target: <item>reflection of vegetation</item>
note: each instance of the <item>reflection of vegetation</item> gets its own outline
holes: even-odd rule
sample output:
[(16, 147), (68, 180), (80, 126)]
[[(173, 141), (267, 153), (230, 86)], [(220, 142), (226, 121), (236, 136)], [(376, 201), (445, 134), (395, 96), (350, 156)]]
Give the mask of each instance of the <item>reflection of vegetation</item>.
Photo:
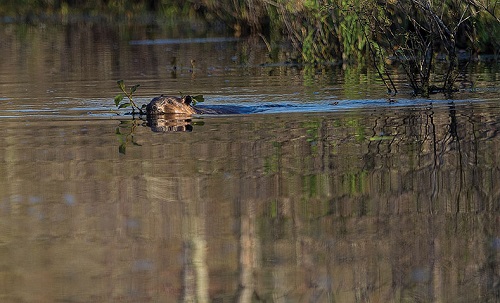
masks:
[(366, 136), (365, 132), (365, 128), (361, 122), (363, 121), (358, 117), (352, 117), (354, 118), (350, 118), (345, 121), (345, 125), (350, 127), (351, 129), (352, 127), (352, 132), (355, 139), (362, 142), (364, 141)]
[(269, 206), (269, 217), (273, 219), (279, 218), (278, 217), (279, 213), (278, 212), (278, 202), (275, 198), (275, 200), (270, 201)]
[(32, 17), (43, 14), (58, 14), (65, 16), (72, 14), (85, 14), (91, 16), (95, 16), (105, 14), (123, 17), (129, 17), (135, 14), (145, 14), (149, 12), (156, 12), (166, 17), (172, 17), (191, 14), (195, 9), (192, 3), (181, 0), (93, 0), (83, 1), (61, 0), (46, 0), (42, 1), (36, 0), (12, 0), (8, 1), (3, 1), (0, 5), (0, 14), (30, 15)]
[(378, 135), (380, 136), (375, 135), (375, 136), (370, 137), (370, 139), (368, 140), (373, 141), (389, 140), (393, 140), (394, 138), (394, 136), (382, 135)]
[(320, 133), (319, 133), (321, 125), (321, 122), (312, 120), (307, 122), (306, 122), (301, 126), (306, 129), (306, 132), (307, 136), (306, 141), (310, 144), (312, 152), (312, 154), (316, 154), (317, 153), (319, 137), (320, 137)]
[(116, 129), (115, 133), (117, 136), (120, 143), (119, 148), (119, 153), (126, 154), (126, 146), (130, 143), (136, 146), (142, 146), (137, 143), (134, 137), (134, 132), (140, 122), (142, 125), (142, 120), (136, 120), (134, 119), (132, 120), (121, 121), (119, 126)]
[(319, 185), (318, 178), (320, 178), (320, 176), (316, 175), (304, 175), (306, 176), (302, 176), (303, 189), (302, 190), (306, 198), (315, 197), (319, 191), (318, 187)]
[(345, 190), (351, 195), (361, 194), (365, 191), (365, 187), (364, 183), (365, 183), (367, 178), (367, 174), (366, 171), (360, 171), (358, 172), (353, 173), (349, 173), (344, 177), (346, 178), (345, 182), (346, 188)]
[(265, 160), (264, 167), (264, 171), (268, 174), (275, 173), (279, 172), (280, 159), (281, 155), (281, 143), (277, 142), (273, 142), (272, 146), (274, 151), (271, 156), (266, 158)]

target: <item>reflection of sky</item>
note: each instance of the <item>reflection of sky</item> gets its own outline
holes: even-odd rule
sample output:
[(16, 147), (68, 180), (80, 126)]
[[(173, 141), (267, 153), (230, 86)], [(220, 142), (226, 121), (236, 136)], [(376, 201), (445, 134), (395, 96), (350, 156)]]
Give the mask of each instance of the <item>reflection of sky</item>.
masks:
[(415, 282), (425, 282), (429, 281), (430, 278), (430, 274), (429, 269), (425, 268), (416, 268), (412, 273), (412, 280)]
[(493, 247), (496, 249), (500, 250), (500, 238), (495, 238), (493, 241)]
[(135, 260), (132, 265), (132, 269), (134, 272), (143, 271), (150, 271), (154, 269), (154, 265), (153, 261), (145, 259), (138, 259), (140, 260)]
[(74, 195), (67, 193), (64, 196), (64, 200), (67, 205), (74, 205), (75, 203), (75, 199)]
[(41, 202), (42, 200), (42, 198), (38, 196), (29, 196), (29, 198), (28, 199), (30, 204), (36, 204)]

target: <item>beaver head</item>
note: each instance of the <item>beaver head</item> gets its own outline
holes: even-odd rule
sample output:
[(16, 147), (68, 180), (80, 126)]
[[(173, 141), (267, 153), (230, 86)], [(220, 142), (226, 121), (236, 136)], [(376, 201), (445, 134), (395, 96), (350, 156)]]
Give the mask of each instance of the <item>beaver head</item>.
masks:
[(191, 106), (192, 98), (191, 96), (185, 96), (181, 98), (170, 96), (166, 96), (162, 95), (155, 98), (146, 106), (146, 111), (148, 115), (178, 114), (184, 114), (188, 115), (195, 114), (196, 110)]

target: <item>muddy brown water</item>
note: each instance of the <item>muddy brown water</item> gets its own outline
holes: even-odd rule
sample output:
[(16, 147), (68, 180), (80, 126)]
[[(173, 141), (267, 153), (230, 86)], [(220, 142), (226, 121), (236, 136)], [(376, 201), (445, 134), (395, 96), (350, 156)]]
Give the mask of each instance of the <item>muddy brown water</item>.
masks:
[[(471, 66), (464, 80), (475, 82), (448, 100), (438, 95), (428, 99), (412, 98), (401, 81), (402, 93), (389, 98), (372, 70), (353, 67), (303, 68), (269, 64), (264, 45), (257, 40), (187, 37), (171, 32), (141, 28), (130, 31), (112, 27), (84, 25), (69, 27), (40, 26), (32, 27), (3, 24), (0, 31), (0, 181), (0, 302), (475, 302), (500, 301), (500, 68), (494, 63)], [(125, 111), (116, 112), (113, 103), (118, 78), (130, 85), (140, 84), (136, 99), (141, 104), (160, 94), (204, 94), (205, 104), (251, 106), (265, 109), (256, 114), (191, 118), (189, 131), (153, 132), (142, 119), (133, 120)], [(171, 63), (176, 56), (176, 71)]]

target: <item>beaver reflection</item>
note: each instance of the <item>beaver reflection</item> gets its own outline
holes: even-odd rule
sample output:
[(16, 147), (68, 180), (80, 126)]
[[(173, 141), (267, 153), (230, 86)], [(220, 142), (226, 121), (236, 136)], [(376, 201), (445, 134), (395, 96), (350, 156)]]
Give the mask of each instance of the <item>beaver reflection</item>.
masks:
[(157, 132), (191, 132), (193, 129), (192, 122), (189, 116), (184, 115), (173, 114), (163, 115), (147, 116), (147, 126), (151, 128), (152, 131)]

